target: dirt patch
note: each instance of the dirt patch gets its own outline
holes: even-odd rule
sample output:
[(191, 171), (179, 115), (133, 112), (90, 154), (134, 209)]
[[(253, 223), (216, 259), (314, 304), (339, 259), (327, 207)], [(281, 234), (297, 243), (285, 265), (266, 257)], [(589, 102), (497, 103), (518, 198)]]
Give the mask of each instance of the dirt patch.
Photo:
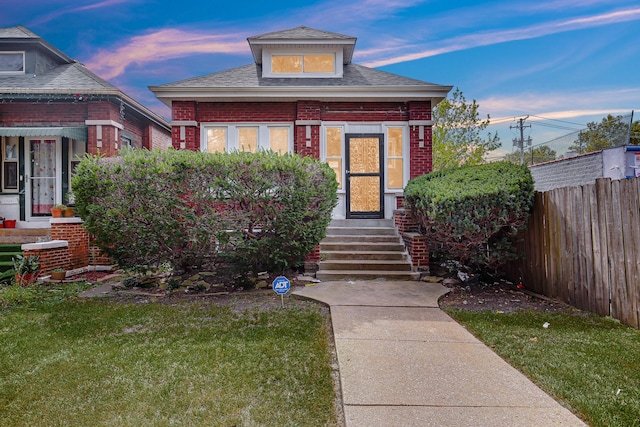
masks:
[(439, 303), (442, 308), (456, 308), (464, 310), (487, 310), (508, 313), (520, 310), (531, 310), (545, 312), (574, 312), (575, 308), (560, 301), (536, 294), (509, 282), (499, 281), (489, 284), (480, 282), (473, 285), (458, 284), (445, 281), (443, 285), (449, 288), (450, 292), (441, 298)]

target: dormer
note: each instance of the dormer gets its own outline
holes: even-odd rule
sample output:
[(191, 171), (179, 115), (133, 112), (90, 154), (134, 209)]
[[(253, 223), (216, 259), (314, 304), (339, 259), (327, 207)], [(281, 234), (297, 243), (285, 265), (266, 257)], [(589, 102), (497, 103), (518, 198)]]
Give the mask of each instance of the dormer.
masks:
[(249, 37), (248, 41), (256, 64), (261, 65), (263, 78), (341, 78), (343, 74), (343, 66), (351, 62), (356, 41), (354, 37), (323, 31), (302, 26), (296, 28)]

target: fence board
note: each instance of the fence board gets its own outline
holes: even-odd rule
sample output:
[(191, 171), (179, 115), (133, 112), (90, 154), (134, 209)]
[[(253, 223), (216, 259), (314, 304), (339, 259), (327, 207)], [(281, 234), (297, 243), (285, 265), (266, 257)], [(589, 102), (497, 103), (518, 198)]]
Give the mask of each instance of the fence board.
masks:
[(631, 326), (640, 328), (640, 237), (640, 178), (613, 181), (608, 178), (597, 180), (595, 184), (578, 187), (556, 189), (543, 193), (537, 193), (528, 229), (525, 233), (523, 250), (526, 260), (509, 265), (509, 273), (515, 281), (521, 276), (529, 289), (551, 297), (559, 298), (576, 306), (603, 315), (610, 315)]

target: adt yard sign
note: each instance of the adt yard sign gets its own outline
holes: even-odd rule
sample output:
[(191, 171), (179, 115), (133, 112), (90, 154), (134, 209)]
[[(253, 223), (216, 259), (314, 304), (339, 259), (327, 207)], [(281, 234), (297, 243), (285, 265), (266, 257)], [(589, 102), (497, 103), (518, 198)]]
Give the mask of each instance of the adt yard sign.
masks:
[(281, 295), (285, 295), (290, 289), (290, 283), (288, 279), (283, 276), (279, 276), (274, 279), (274, 280), (272, 284), (274, 290), (276, 294)]

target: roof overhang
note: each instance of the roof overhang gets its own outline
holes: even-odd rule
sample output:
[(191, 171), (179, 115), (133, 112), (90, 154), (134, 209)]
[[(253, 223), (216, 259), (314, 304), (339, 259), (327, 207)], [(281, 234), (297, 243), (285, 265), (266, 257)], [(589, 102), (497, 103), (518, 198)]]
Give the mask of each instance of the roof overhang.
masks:
[(262, 56), (263, 48), (297, 49), (302, 48), (308, 48), (311, 46), (317, 48), (340, 48), (343, 52), (343, 64), (351, 63), (355, 46), (355, 39), (353, 40), (308, 40), (296, 42), (289, 40), (265, 41), (261, 40), (257, 41), (253, 41), (249, 40), (249, 43), (255, 63), (258, 64), (262, 64)]
[(376, 86), (374, 91), (370, 88), (352, 87), (319, 87), (315, 86), (301, 87), (285, 87), (237, 88), (233, 87), (225, 88), (195, 87), (184, 88), (174, 87), (150, 86), (149, 89), (164, 103), (170, 107), (173, 101), (220, 102), (290, 102), (300, 100), (373, 102), (388, 102), (431, 101), (434, 106), (447, 96), (453, 86), (429, 85), (420, 86)]
[(54, 136), (65, 137), (86, 142), (88, 139), (86, 127), (67, 127), (0, 127), (0, 136), (12, 137), (13, 136), (22, 136), (49, 137)]

